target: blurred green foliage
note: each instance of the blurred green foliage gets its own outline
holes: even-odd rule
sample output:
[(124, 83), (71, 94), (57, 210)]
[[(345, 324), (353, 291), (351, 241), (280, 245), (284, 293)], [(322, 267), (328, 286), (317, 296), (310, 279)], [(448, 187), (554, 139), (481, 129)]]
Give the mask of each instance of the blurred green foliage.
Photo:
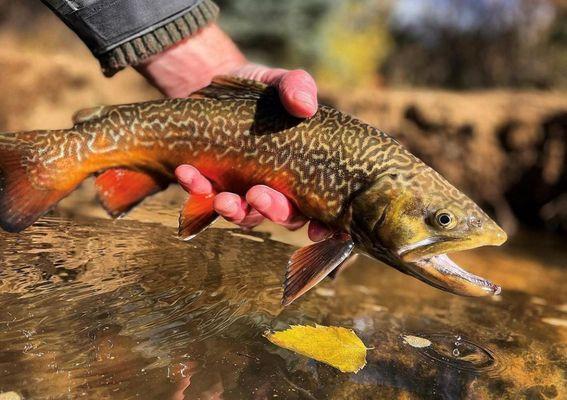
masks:
[(275, 65), (308, 68), (320, 80), (341, 85), (365, 85), (374, 82), (396, 85), (436, 86), (461, 89), (489, 87), (527, 87), (546, 88), (567, 86), (567, 6), (560, 1), (544, 0), (335, 0), (219, 0), (222, 11), (221, 23), (254, 60)]
[(309, 69), (321, 80), (338, 85), (346, 85), (368, 83), (377, 78), (377, 67), (383, 63), (390, 48), (390, 38), (386, 23), (388, 2), (378, 2), (371, 0), (288, 0), (284, 2), (277, 0), (241, 0), (235, 1), (221, 0), (217, 2), (221, 7), (221, 25), (227, 30), (250, 57), (257, 61), (294, 68), (302, 67)]
[(221, 8), (221, 24), (247, 53), (252, 58), (256, 61), (289, 67), (300, 65), (311, 67), (316, 61), (318, 44), (314, 41), (321, 22), (341, 1), (337, 0), (221, 0), (217, 2)]
[(391, 46), (390, 34), (384, 22), (384, 14), (378, 2), (370, 0), (361, 1), (347, 0), (329, 12), (321, 22), (315, 41), (318, 45), (314, 52), (317, 56), (313, 66), (313, 71), (318, 79), (339, 86), (373, 83), (377, 77), (376, 70), (377, 66), (382, 65), (389, 53)]

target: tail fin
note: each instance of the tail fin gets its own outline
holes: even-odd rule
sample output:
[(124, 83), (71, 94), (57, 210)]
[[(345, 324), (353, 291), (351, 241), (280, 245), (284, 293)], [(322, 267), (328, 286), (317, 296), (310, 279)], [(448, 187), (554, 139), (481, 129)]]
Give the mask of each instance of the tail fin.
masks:
[(39, 218), (53, 207), (63, 198), (69, 194), (80, 182), (70, 185), (69, 190), (53, 189), (39, 187), (30, 180), (28, 173), (39, 167), (34, 164), (33, 149), (29, 142), (18, 139), (18, 133), (0, 134), (0, 227), (9, 232), (19, 232), (31, 225)]

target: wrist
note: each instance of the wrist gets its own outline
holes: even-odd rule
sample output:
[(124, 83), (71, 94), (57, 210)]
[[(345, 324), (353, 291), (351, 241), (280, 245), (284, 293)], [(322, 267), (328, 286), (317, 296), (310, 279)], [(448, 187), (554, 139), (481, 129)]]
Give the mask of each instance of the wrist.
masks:
[(190, 37), (183, 40), (162, 52), (149, 58), (139, 65), (135, 67), (137, 71), (147, 78), (153, 86), (169, 97), (182, 97), (209, 84), (214, 76), (228, 73), (246, 64), (246, 59), (231, 39), (215, 24), (211, 24)]

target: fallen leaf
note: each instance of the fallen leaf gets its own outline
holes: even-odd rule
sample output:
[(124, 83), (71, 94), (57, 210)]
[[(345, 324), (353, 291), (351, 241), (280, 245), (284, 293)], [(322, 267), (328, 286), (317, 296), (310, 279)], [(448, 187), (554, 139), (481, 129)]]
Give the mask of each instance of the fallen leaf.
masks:
[(332, 366), (338, 369), (342, 372), (352, 372), (356, 373), (366, 365), (366, 355), (367, 349), (365, 345), (352, 330), (340, 327), (329, 327), (317, 325), (315, 327), (311, 326), (292, 326), (287, 330), (276, 332), (268, 332), (264, 335), (271, 343)]

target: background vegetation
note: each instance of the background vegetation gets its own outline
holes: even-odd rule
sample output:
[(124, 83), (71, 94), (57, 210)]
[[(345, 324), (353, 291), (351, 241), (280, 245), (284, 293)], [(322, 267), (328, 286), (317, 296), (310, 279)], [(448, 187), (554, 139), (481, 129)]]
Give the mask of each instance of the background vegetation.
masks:
[(375, 1), (369, 0), (290, 0), (283, 2), (276, 0), (219, 0), (222, 10), (222, 23), (248, 52), (269, 63), (289, 65), (302, 65), (316, 73), (319, 78), (346, 84), (375, 82), (391, 85), (420, 85), (463, 89), (494, 87), (535, 87), (540, 88), (565, 87), (567, 80), (567, 8), (566, 2), (547, 0), (398, 0)]

